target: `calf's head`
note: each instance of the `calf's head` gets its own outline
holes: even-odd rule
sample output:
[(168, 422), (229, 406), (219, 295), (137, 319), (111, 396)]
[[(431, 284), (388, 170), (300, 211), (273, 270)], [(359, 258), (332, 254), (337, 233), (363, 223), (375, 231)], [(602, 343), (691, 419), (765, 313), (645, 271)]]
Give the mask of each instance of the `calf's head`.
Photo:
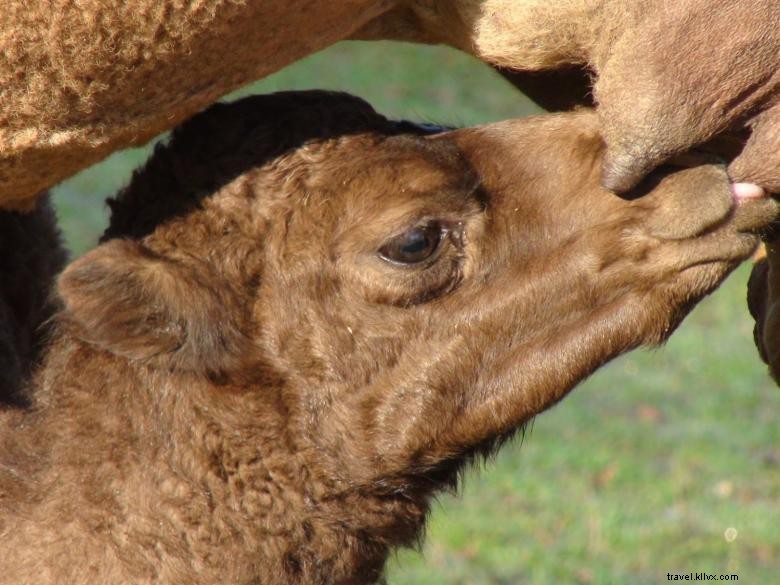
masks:
[(770, 199), (740, 200), (732, 195), (724, 169), (710, 165), (657, 173), (629, 198), (621, 198), (599, 187), (603, 148), (594, 114), (587, 112), (508, 121), (476, 128), (442, 131), (386, 120), (357, 98), (316, 92), (257, 97), (210, 109), (180, 128), (113, 203), (113, 221), (103, 244), (71, 265), (58, 282), (69, 329), (86, 342), (145, 368), (168, 371), (170, 376), (209, 381), (214, 391), (276, 394), (297, 449), (318, 452), (317, 464), (337, 485), (399, 493), (430, 489), (450, 481), (461, 460), (508, 434), (557, 400), (599, 365), (633, 347), (662, 342), (697, 301), (713, 289), (757, 244), (755, 232), (773, 218), (777, 205)]

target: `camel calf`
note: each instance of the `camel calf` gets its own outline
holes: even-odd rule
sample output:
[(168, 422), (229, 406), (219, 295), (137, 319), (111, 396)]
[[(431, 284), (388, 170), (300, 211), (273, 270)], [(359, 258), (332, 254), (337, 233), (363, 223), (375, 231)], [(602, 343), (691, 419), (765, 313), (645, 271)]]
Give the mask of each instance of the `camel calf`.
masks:
[(724, 169), (713, 165), (657, 173), (629, 200), (599, 187), (604, 147), (593, 112), (553, 115), (443, 132), (385, 119), (356, 97), (312, 91), (254, 97), (209, 109), (178, 128), (112, 203), (112, 221), (102, 244), (70, 265), (57, 282), (61, 309), (45, 363), (36, 375), (33, 408), (6, 412), (0, 443), (0, 584), (64, 584), (365, 583), (379, 581), (390, 550), (416, 542), (435, 493), (453, 487), (465, 462), (493, 449), (601, 365), (625, 351), (665, 340), (693, 306), (754, 250), (760, 230), (777, 214), (778, 204), (767, 198), (734, 197)]

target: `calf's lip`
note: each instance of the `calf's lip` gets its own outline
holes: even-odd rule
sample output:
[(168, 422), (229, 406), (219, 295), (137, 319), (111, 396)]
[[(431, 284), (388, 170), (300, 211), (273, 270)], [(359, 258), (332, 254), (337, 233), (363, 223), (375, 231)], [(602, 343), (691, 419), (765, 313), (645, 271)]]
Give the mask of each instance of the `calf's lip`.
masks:
[(737, 232), (764, 235), (777, 220), (780, 213), (780, 201), (770, 196), (762, 189), (756, 185), (750, 184), (732, 184), (732, 191), (734, 198), (734, 203), (731, 220)]

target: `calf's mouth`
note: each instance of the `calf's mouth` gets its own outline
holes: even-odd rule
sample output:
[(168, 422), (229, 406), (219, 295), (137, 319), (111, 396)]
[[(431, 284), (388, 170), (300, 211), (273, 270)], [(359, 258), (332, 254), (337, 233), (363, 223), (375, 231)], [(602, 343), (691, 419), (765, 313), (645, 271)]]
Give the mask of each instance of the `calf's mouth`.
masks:
[(703, 222), (698, 225), (698, 233), (675, 242), (676, 247), (671, 248), (679, 258), (678, 265), (679, 272), (674, 281), (678, 290), (706, 292), (712, 290), (735, 268), (754, 253), (762, 237), (776, 220), (780, 211), (780, 204), (755, 185), (730, 184), (728, 189), (730, 197), (728, 208), (721, 210), (722, 218), (711, 223)]
[(637, 205), (652, 205), (656, 210), (648, 214), (646, 228), (649, 235), (665, 242), (679, 242), (691, 266), (715, 262), (738, 263), (750, 255), (758, 244), (761, 236), (778, 216), (780, 204), (757, 185), (746, 183), (731, 183), (724, 166), (709, 164), (687, 169), (657, 178), (651, 176), (648, 187), (639, 186), (647, 193), (635, 200)]

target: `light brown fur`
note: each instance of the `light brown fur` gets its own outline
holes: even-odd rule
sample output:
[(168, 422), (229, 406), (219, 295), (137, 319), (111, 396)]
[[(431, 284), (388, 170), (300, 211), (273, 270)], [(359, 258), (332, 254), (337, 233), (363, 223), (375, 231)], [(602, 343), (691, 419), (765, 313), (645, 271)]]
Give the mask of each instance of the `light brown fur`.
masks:
[(0, 203), (7, 207), (25, 208), (39, 192), (119, 149), (144, 143), (204, 108), (229, 91), (275, 71), (292, 62), (344, 38), (391, 3), (384, 0), (294, 0), (286, 3), (273, 0), (210, 0), (206, 1), (148, 0), (113, 1), (95, 0), (55, 0), (51, 2), (8, 0), (0, 13)]
[[(723, 168), (711, 165), (658, 174), (632, 199), (621, 199), (598, 186), (604, 146), (591, 112), (519, 120), (431, 135), (406, 123), (388, 122), (355, 97), (314, 92), (257, 97), (213, 108), (182, 126), (112, 204), (112, 221), (103, 244), (69, 266), (58, 283), (63, 309), (56, 321), (58, 332), (36, 381), (33, 409), (5, 415), (0, 443), (0, 583), (312, 584), (367, 583), (379, 580), (389, 551), (418, 539), (433, 495), (455, 485), (459, 471), (473, 456), (490, 451), (601, 365), (628, 349), (664, 341), (690, 309), (755, 248), (757, 231), (777, 213), (777, 203), (767, 199), (735, 204)], [(448, 228), (435, 252), (415, 265), (397, 265), (378, 256), (398, 236), (419, 225)]]
[[(418, 2), (377, 19), (364, 29), (366, 37), (398, 37), (451, 44), (513, 74), (518, 85), (546, 106), (558, 107), (562, 89), (589, 103), (587, 77), (580, 72), (589, 70), (593, 80), (593, 94), (607, 147), (604, 172), (605, 186), (622, 192), (632, 187), (659, 163), (726, 132), (748, 129), (753, 132), (740, 156), (729, 168), (734, 180), (758, 183), (769, 191), (780, 192), (780, 31), (780, 4), (774, 0), (639, 0), (628, 2), (617, 0), (433, 0)], [(538, 91), (528, 73), (553, 69), (573, 71), (571, 79), (549, 77), (547, 91)]]
[[(353, 0), (334, 2), (319, 0), (221, 0), (212, 2), (60, 0), (51, 1), (5, 0), (0, 23), (0, 205), (23, 208), (41, 191), (120, 148), (142, 143), (173, 126), (231, 90), (266, 75), (306, 55), (344, 38), (384, 38), (448, 44), (472, 53), (491, 64), (513, 70), (522, 88), (538, 84), (538, 70), (583, 66), (595, 79), (594, 93), (607, 145), (604, 180), (608, 188), (627, 190), (660, 162), (726, 131), (749, 127), (753, 136), (730, 170), (734, 179), (755, 182), (772, 191), (780, 191), (780, 132), (777, 113), (780, 77), (780, 5), (774, 0), (683, 0), (555, 0)], [(562, 88), (588, 100), (587, 78), (579, 68), (573, 80), (560, 86), (561, 78), (548, 79), (549, 89), (531, 93), (549, 106), (572, 105), (548, 96)]]

